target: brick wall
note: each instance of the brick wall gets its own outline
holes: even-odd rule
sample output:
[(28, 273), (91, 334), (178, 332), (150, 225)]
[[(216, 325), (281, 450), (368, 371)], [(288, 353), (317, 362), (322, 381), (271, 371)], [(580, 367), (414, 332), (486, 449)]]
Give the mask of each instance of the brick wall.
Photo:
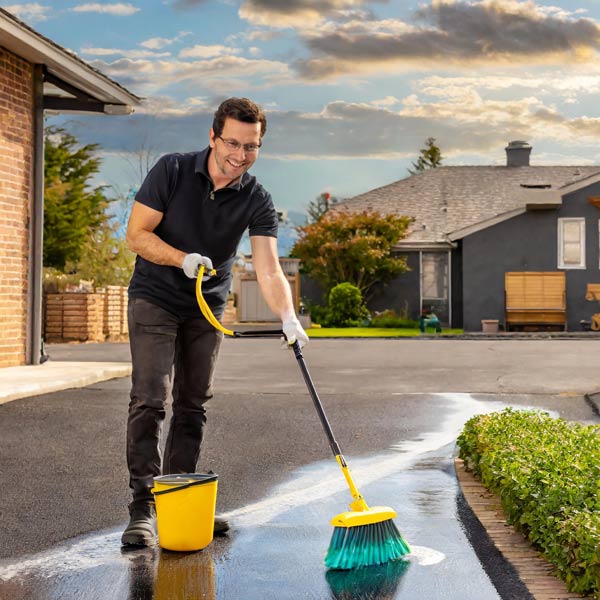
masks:
[(128, 339), (127, 310), (128, 303), (127, 286), (108, 286), (104, 288), (99, 288), (94, 292), (65, 292), (57, 293), (45, 292), (44, 297), (44, 306), (43, 327), (44, 339), (48, 342), (91, 341), (97, 342), (106, 341), (123, 341)]
[(33, 66), (0, 46), (0, 367), (24, 364), (26, 359), (26, 316), (27, 312), (29, 235), (28, 224), (30, 203), (32, 192), (33, 128)]

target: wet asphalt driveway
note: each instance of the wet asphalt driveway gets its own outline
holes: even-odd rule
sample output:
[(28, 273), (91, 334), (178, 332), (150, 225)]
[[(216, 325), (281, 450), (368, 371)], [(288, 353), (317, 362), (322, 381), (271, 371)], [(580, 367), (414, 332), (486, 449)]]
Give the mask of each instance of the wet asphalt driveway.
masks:
[[(346, 509), (350, 495), (333, 457), (293, 357), (272, 340), (227, 340), (217, 372), (216, 396), (209, 405), (209, 424), (199, 470), (219, 473), (218, 511), (228, 514), (234, 528), (202, 552), (180, 554), (153, 549), (122, 551), (118, 541), (126, 521), (127, 477), (123, 451), (129, 380), (125, 378), (0, 405), (0, 452), (3, 476), (0, 529), (0, 598), (5, 599), (271, 599), (433, 599), (456, 600), (526, 599), (528, 594), (510, 567), (492, 551), (461, 499), (453, 470), (456, 436), (469, 416), (511, 405), (544, 407), (570, 419), (593, 422), (597, 418), (581, 396), (595, 386), (586, 361), (598, 363), (598, 342), (455, 342), (445, 347), (446, 341), (312, 341), (305, 356), (336, 435), (361, 492), (371, 505), (388, 504), (398, 511), (396, 522), (413, 550), (410, 558), (384, 567), (348, 572), (326, 572), (322, 564), (331, 534), (330, 517)], [(82, 360), (82, 354), (107, 353), (110, 360), (129, 359), (125, 344), (49, 347), (53, 360)], [(576, 377), (576, 366), (588, 375)]]

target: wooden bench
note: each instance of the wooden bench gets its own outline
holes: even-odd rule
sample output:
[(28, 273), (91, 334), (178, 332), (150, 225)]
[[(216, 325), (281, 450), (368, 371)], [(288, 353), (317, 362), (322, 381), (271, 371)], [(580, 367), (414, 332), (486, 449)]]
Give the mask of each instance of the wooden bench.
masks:
[[(600, 284), (587, 284), (586, 295), (585, 297), (587, 301), (596, 301), (600, 302)], [(591, 328), (594, 331), (600, 331), (600, 312), (592, 315)]]
[(505, 272), (505, 330), (509, 331), (510, 327), (517, 326), (561, 326), (566, 331), (566, 278), (564, 272)]

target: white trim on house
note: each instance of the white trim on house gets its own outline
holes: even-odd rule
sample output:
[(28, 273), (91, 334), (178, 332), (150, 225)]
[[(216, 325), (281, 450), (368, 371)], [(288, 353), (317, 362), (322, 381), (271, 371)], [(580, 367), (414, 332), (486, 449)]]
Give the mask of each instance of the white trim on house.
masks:
[(583, 188), (600, 182), (600, 173), (588, 176), (577, 181), (564, 186), (560, 188), (561, 195), (565, 195), (573, 192)]
[(425, 242), (413, 241), (407, 240), (409, 241), (401, 241), (393, 246), (393, 250), (401, 252), (412, 251), (439, 251), (452, 249), (456, 247), (456, 244), (449, 241), (445, 242)]
[[(557, 221), (558, 251), (557, 264), (557, 268), (566, 270), (573, 269), (586, 269), (586, 250), (585, 227), (585, 217), (569, 217), (567, 218), (559, 218)], [(579, 226), (579, 253), (580, 257), (578, 264), (565, 263), (564, 256), (564, 252), (563, 225), (568, 223), (577, 223)]]

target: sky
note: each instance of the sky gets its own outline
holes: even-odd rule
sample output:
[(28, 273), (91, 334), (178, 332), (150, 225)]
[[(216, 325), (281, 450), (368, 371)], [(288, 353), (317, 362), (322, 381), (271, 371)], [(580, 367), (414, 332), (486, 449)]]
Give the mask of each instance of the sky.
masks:
[(99, 181), (121, 191), (139, 187), (140, 171), (164, 153), (198, 150), (206, 146), (213, 113), (223, 98), (246, 95), (267, 110), (268, 127), (258, 159), (251, 171), (272, 195), (277, 209), (299, 213), (323, 191), (344, 199), (404, 178), (427, 138), (434, 137), (442, 152), (444, 165), (505, 164), (505, 147), (510, 140), (525, 140), (533, 146), (531, 165), (600, 164), (600, 0), (421, 0), (137, 0), (129, 2), (42, 1), (38, 3), (3, 4), (4, 8), (146, 100), (131, 117), (64, 115), (50, 121), (67, 127), (83, 143), (100, 143), (103, 161)]

